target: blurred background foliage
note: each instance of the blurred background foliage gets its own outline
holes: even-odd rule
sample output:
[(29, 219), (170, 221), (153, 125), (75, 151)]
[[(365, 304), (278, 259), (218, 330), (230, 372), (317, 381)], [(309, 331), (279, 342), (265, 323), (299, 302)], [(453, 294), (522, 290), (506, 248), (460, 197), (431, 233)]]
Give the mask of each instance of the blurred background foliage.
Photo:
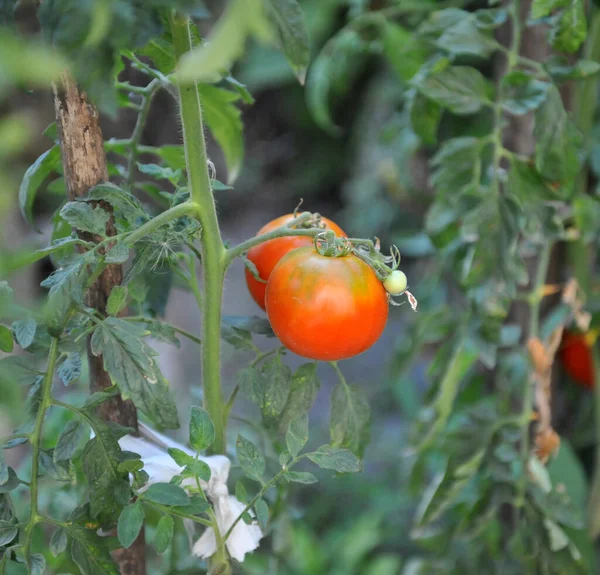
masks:
[[(501, 34), (506, 17), (494, 2), (460, 1), (302, 0), (311, 46), (312, 64), (303, 88), (280, 51), (253, 38), (227, 81), (227, 93), (207, 90), (203, 98), (216, 177), (224, 183), (241, 166), (234, 188), (216, 192), (225, 237), (238, 240), (251, 235), (270, 218), (292, 210), (302, 198), (305, 208), (330, 216), (352, 235), (377, 238), (400, 247), (411, 288), (419, 298), (419, 314), (409, 315), (406, 306), (394, 311), (385, 341), (351, 363), (372, 405), (372, 432), (362, 475), (329, 478), (298, 492), (296, 505), (280, 515), (270, 540), (275, 553), (257, 552), (243, 564), (244, 573), (295, 575), (421, 575), (461, 573), (595, 573), (597, 549), (585, 532), (584, 520), (596, 442), (593, 393), (572, 384), (562, 372), (554, 378), (553, 423), (563, 440), (558, 456), (536, 470), (527, 504), (522, 503), (524, 522), (515, 525), (510, 517), (515, 488), (525, 474), (517, 448), (519, 429), (510, 423), (510, 415), (521, 402), (529, 368), (519, 316), (508, 312), (526, 270), (527, 249), (533, 254), (540, 236), (563, 242), (573, 221), (592, 246), (597, 241), (600, 224), (596, 187), (600, 166), (600, 134), (595, 107), (596, 83), (592, 82), (593, 104), (568, 111), (588, 134), (567, 139), (577, 159), (567, 168), (569, 181), (589, 166), (589, 198), (571, 202), (568, 192), (538, 201), (527, 216), (525, 247), (512, 259), (514, 238), (502, 236), (511, 225), (490, 219), (486, 237), (480, 235), (487, 213), (475, 210), (480, 199), (475, 193), (456, 203), (453, 194), (466, 185), (478, 164), (484, 190), (492, 186), (489, 149), (474, 157), (469, 149), (445, 149), (443, 143), (461, 136), (463, 145), (491, 134), (495, 120), (486, 106), (468, 116), (445, 114), (415, 86), (414, 77), (441, 46), (458, 65), (475, 65), (490, 83), (498, 75), (499, 62), (477, 44), (477, 34)], [(42, 258), (26, 273), (20, 269), (33, 250), (70, 233), (70, 227), (56, 218), (65, 194), (58, 154), (48, 151), (56, 138), (52, 128), (39, 135), (54, 120), (50, 85), (68, 61), (75, 62), (74, 71), (101, 109), (112, 178), (125, 178), (118, 143), (133, 132), (137, 115), (135, 95), (113, 87), (112, 78), (138, 86), (143, 77), (140, 67), (115, 57), (121, 51), (146, 46), (139, 52), (155, 59), (157, 47), (145, 43), (162, 29), (160, 11), (167, 2), (153, 0), (137, 12), (131, 2), (78, 0), (73, 20), (53, 21), (55, 8), (68, 13), (69, 0), (45, 0), (39, 21), (58, 52), (41, 43), (34, 2), (1, 1), (0, 47), (0, 207), (5, 218), (0, 267), (3, 276), (16, 284), (16, 302), (34, 306), (41, 294), (37, 285), (54, 268), (51, 258)], [(164, 93), (155, 95), (140, 142), (143, 161), (156, 146), (179, 143), (174, 102)], [(427, 437), (441, 400), (436, 395), (451, 362), (456, 363), (456, 397), (444, 433), (432, 436), (433, 448), (421, 454), (414, 448)], [(180, 398), (187, 397), (197, 363), (193, 346), (164, 354), (165, 371), (177, 375)], [(462, 7), (482, 20), (458, 36), (441, 39), (450, 22), (427, 17), (431, 11)], [(22, 389), (2, 383), (3, 432), (21, 423)], [(221, 11), (220, 3), (178, 0), (177, 7), (191, 11), (203, 35)], [(238, 271), (230, 283), (226, 312), (256, 314)], [(143, 177), (157, 174), (148, 162), (137, 175), (137, 189), (151, 211), (165, 204), (158, 187)], [(558, 59), (552, 62), (554, 79), (583, 78), (599, 71), (592, 55), (584, 66)], [(32, 198), (21, 183), (21, 208), (43, 231), (41, 238), (30, 232), (18, 214), (18, 191), (26, 166), (38, 161)], [(160, 177), (167, 190), (180, 184), (181, 156), (162, 154)], [(78, 498), (69, 475), (65, 488), (44, 491), (47, 506), (72, 506)], [(193, 562), (185, 557), (186, 533), (180, 532), (179, 550), (168, 557), (170, 573), (193, 572)], [(545, 95), (528, 83), (526, 94), (515, 98), (518, 115), (538, 108)], [(522, 180), (507, 180), (524, 204), (538, 180), (526, 173)], [(185, 323), (187, 296), (176, 290), (166, 314)], [(317, 435), (327, 437), (327, 408), (316, 406)], [(541, 328), (548, 332), (566, 313), (559, 305)], [(54, 417), (47, 441), (52, 445), (66, 421)], [(564, 256), (555, 279), (562, 282), (572, 271)], [(52, 572), (70, 572), (68, 563), (48, 564)], [(396, 16), (386, 19), (368, 13), (390, 8)], [(165, 573), (165, 563), (152, 559), (156, 572)], [(513, 218), (509, 197), (502, 217)], [(152, 301), (156, 311), (163, 313), (166, 302)], [(328, 390), (334, 377), (322, 370)], [(565, 113), (557, 104), (547, 114)], [(423, 38), (436, 38), (435, 51)], [(83, 391), (68, 390), (70, 400)], [(555, 205), (567, 198), (567, 210)], [(476, 473), (485, 459), (485, 473)]]

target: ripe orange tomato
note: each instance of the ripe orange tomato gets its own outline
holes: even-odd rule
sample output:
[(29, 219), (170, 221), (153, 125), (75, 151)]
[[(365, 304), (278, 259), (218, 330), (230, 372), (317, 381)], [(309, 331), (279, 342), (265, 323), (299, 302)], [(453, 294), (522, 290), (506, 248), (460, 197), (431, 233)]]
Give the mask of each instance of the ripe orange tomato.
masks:
[(274, 332), (285, 346), (296, 354), (315, 360), (333, 361), (348, 358), (363, 352), (375, 343), (384, 330), (388, 315), (387, 292), (371, 267), (353, 254), (342, 257), (328, 257), (320, 255), (313, 247), (304, 247), (292, 251), (282, 258), (272, 271), (267, 285), (266, 296), (267, 313)]
[(586, 334), (577, 333), (565, 330), (559, 351), (559, 358), (566, 372), (574, 381), (587, 388), (593, 388), (595, 381), (593, 360), (591, 352), (591, 342)]
[[(261, 278), (267, 281), (274, 267), (285, 254), (299, 247), (311, 246), (313, 242), (312, 238), (304, 236), (291, 236), (274, 239), (254, 247), (249, 250), (247, 254), (248, 259), (254, 263)], [(245, 272), (246, 282), (250, 293), (255, 302), (265, 311), (265, 300), (266, 284), (256, 280), (250, 271), (246, 268)], [(293, 214), (287, 214), (271, 221), (260, 229), (257, 235), (262, 235), (284, 225), (295, 218)], [(333, 230), (338, 237), (346, 237), (345, 232), (334, 222), (322, 216), (321, 220), (326, 229)]]

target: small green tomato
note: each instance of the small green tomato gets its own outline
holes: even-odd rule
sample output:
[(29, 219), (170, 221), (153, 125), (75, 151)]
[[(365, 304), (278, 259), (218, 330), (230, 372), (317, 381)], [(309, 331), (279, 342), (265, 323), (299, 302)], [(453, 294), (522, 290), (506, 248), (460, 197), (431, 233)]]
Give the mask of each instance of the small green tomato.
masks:
[(390, 274), (384, 281), (383, 284), (386, 291), (392, 295), (400, 295), (406, 290), (407, 286), (407, 278), (403, 271), (397, 270), (393, 270)]

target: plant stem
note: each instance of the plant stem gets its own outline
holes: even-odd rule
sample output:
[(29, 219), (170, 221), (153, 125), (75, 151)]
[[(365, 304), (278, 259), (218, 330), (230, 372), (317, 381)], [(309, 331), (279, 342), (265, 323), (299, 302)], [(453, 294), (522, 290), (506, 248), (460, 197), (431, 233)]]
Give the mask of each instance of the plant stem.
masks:
[[(196, 205), (198, 218), (202, 226), (201, 239), (201, 250), (203, 271), (202, 340), (202, 369), (204, 400), (204, 406), (211, 417), (215, 428), (215, 440), (211, 448), (212, 453), (226, 453), (226, 443), (223, 414), (224, 410), (220, 379), (220, 340), (225, 249), (222, 241), (210, 182), (199, 94), (196, 84), (179, 86), (180, 107), (186, 162), (191, 200)], [(187, 16), (172, 15), (171, 28), (176, 60), (193, 48)]]
[(32, 457), (30, 491), (30, 515), (29, 520), (25, 529), (25, 539), (23, 551), (26, 562), (29, 563), (30, 550), (34, 527), (39, 522), (38, 509), (38, 487), (39, 459), (42, 439), (42, 435), (46, 412), (51, 403), (51, 393), (53, 378), (58, 357), (58, 337), (51, 340), (46, 373), (42, 383), (41, 398), (36, 417), (35, 427), (29, 439), (33, 449)]
[(147, 118), (152, 100), (154, 96), (162, 84), (158, 79), (153, 79), (141, 93), (143, 96), (136, 124), (129, 142), (130, 146), (128, 164), (127, 190), (131, 190), (133, 183), (136, 170), (135, 166), (139, 150), (138, 147)]
[(138, 228), (126, 237), (125, 241), (127, 245), (133, 245), (138, 241), (151, 234), (162, 226), (175, 219), (186, 216), (192, 216), (196, 214), (197, 210), (197, 206), (192, 202), (186, 202), (172, 207), (155, 217)]

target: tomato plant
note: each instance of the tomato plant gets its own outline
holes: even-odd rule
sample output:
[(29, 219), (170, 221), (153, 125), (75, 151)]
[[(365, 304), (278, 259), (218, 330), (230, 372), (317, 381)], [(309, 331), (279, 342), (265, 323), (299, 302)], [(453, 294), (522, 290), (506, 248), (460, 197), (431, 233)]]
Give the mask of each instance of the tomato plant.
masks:
[[(310, 237), (290, 236), (267, 241), (248, 250), (247, 258), (255, 267), (260, 280), (255, 278), (252, 271), (247, 268), (245, 274), (248, 289), (255, 302), (264, 310), (265, 306), (265, 300), (266, 284), (274, 267), (284, 255), (297, 248), (309, 245), (314, 241)], [(287, 214), (273, 220), (261, 228), (257, 234), (262, 235), (274, 230), (294, 220), (295, 214)], [(331, 229), (340, 237), (345, 237), (346, 233), (336, 224), (326, 218), (320, 218), (320, 223), (324, 229)]]
[(375, 343), (384, 330), (388, 315), (387, 294), (375, 273), (365, 262), (352, 254), (341, 257), (330, 257), (321, 255), (311, 246), (294, 250), (281, 259), (271, 272), (266, 291), (266, 304), (268, 316), (275, 333), (285, 346), (299, 355), (315, 360), (334, 361), (348, 358), (363, 352)]

